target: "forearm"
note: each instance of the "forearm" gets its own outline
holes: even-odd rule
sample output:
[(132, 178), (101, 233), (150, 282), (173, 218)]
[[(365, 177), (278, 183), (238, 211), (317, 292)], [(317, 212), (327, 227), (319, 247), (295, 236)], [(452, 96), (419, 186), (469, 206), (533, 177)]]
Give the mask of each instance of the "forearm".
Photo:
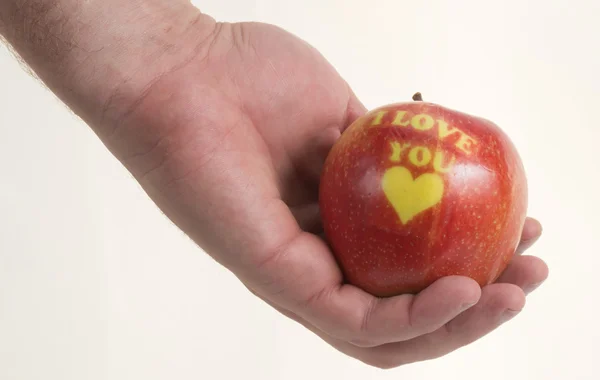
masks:
[(187, 1), (163, 0), (91, 0), (85, 2), (78, 0), (2, 0), (0, 4), (0, 32), (13, 48), (47, 86), (72, 109), (101, 133), (101, 129), (120, 118), (152, 82), (173, 68), (174, 62), (183, 62), (197, 53), (196, 49), (212, 32), (214, 21), (203, 15)]

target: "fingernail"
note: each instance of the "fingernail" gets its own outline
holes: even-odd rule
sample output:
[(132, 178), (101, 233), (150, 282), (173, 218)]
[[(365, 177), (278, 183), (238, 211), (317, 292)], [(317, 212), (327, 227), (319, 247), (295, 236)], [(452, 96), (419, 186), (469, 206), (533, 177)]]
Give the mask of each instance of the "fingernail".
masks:
[(516, 310), (506, 309), (502, 315), (501, 319), (501, 323), (504, 323), (510, 320), (520, 313), (520, 310)]
[(536, 283), (525, 287), (523, 290), (525, 294), (529, 294), (535, 290), (540, 286), (542, 285), (544, 281)]
[(461, 312), (466, 310), (477, 304), (477, 302), (469, 302), (461, 305)]
[(523, 254), (526, 251), (535, 243), (539, 240), (539, 236), (528, 240), (522, 241), (521, 242), (517, 248), (516, 253), (519, 255)]

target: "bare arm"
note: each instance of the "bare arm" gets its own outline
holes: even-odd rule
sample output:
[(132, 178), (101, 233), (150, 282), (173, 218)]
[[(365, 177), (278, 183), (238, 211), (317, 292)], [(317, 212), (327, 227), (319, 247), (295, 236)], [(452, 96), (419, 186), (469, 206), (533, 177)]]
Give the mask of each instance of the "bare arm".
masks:
[(116, 121), (131, 110), (147, 88), (160, 77), (198, 54), (202, 54), (203, 41), (210, 37), (216, 22), (186, 1), (154, 0), (91, 0), (83, 2), (78, 0), (5, 0), (0, 3), (0, 33), (23, 60), (54, 93), (90, 125), (101, 138), (110, 132)]

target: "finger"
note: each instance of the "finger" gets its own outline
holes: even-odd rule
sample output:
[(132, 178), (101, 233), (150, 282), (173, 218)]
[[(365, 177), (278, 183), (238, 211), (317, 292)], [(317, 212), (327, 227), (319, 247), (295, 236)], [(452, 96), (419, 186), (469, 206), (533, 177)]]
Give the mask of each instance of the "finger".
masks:
[(351, 285), (346, 285), (312, 303), (312, 309), (317, 313), (305, 318), (334, 337), (362, 347), (371, 347), (393, 342), (401, 341), (434, 331), (477, 302), (480, 295), (480, 289), (475, 281), (464, 277), (448, 277), (439, 280), (416, 296), (407, 294), (389, 298), (376, 298)]
[(471, 343), (489, 333), (516, 315), (523, 308), (525, 301), (525, 296), (520, 288), (511, 284), (493, 284), (484, 288), (479, 303), (463, 313), (443, 327), (430, 334), (424, 335), (408, 341), (384, 345), (361, 351), (353, 350), (353, 355), (370, 364), (385, 368), (390, 368), (415, 362), (433, 359), (447, 354), (459, 348)]
[[(464, 280), (470, 283), (469, 279), (458, 277), (446, 277), (433, 284), (413, 299), (412, 313), (416, 323), (412, 326), (413, 331), (403, 338), (410, 339), (423, 334), (436, 330), (445, 324), (438, 321), (441, 320), (449, 321), (463, 311), (474, 305), (477, 302), (474, 296), (472, 301), (468, 301), (457, 308), (454, 305), (455, 302), (449, 300), (454, 296), (457, 289), (464, 292)], [(263, 298), (264, 301), (284, 315), (294, 320), (315, 333), (330, 343), (337, 346), (344, 341), (325, 333), (296, 313), (283, 308), (276, 304), (268, 300)], [(393, 321), (378, 320), (378, 316), (373, 316), (372, 321), (377, 329), (384, 330), (386, 324), (397, 322)], [(370, 347), (370, 344), (365, 345), (357, 344), (353, 341), (352, 345), (362, 347)], [(425, 326), (429, 325), (428, 331), (422, 331), (418, 326)], [(475, 282), (475, 287), (470, 290), (478, 294), (477, 288)], [(380, 305), (381, 311), (384, 311), (386, 305)], [(440, 311), (448, 314), (440, 317)], [(261, 298), (256, 292), (250, 289), (250, 291)], [(380, 301), (385, 301), (390, 299), (384, 299)], [(381, 316), (385, 316), (382, 312)]]
[(540, 237), (542, 233), (542, 227), (540, 222), (533, 218), (528, 217), (525, 222), (522, 233), (520, 242), (517, 248), (516, 253), (518, 255), (522, 254), (534, 244)]
[(549, 273), (548, 267), (544, 261), (534, 256), (517, 256), (512, 261), (497, 281), (499, 283), (509, 283), (519, 286), (527, 294), (529, 294), (545, 281)]
[(275, 256), (265, 261), (260, 268), (263, 276), (262, 285), (258, 284), (253, 288), (266, 299), (298, 315), (314, 326), (335, 338), (352, 342), (358, 345), (371, 346), (408, 339), (437, 329), (474, 303), (479, 299), (480, 289), (476, 282), (471, 279), (463, 277), (449, 277), (441, 279), (417, 295), (405, 295), (381, 299), (374, 297), (354, 286), (341, 284), (342, 278), (336, 263), (325, 242), (315, 235), (303, 233), (290, 242)]

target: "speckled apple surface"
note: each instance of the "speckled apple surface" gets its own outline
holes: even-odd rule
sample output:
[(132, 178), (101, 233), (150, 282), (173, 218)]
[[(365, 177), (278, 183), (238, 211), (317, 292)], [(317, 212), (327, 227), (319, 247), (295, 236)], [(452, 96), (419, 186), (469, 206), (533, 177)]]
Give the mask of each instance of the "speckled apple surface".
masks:
[(527, 202), (527, 183), (522, 162), (512, 142), (500, 128), (490, 121), (427, 102), (418, 101), (389, 105), (373, 110), (357, 120), (345, 131), (329, 153), (322, 173), (319, 202), (327, 239), (344, 273), (346, 281), (378, 296), (389, 296), (420, 291), (442, 276), (461, 275), (471, 277), (483, 286), (497, 279), (515, 252), (526, 216)]

